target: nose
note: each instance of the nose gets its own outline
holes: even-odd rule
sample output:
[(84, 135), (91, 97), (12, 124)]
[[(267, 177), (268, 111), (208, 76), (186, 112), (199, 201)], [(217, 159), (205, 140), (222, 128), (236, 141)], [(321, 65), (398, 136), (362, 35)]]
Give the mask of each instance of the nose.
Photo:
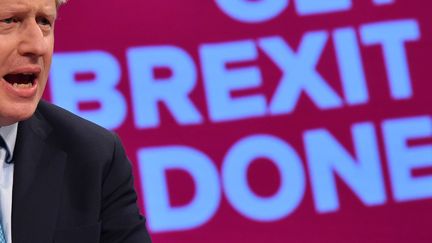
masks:
[(49, 50), (49, 46), (48, 41), (44, 33), (36, 21), (29, 21), (24, 23), (20, 33), (21, 39), (18, 49), (19, 54), (23, 56), (34, 57), (39, 57), (45, 55)]

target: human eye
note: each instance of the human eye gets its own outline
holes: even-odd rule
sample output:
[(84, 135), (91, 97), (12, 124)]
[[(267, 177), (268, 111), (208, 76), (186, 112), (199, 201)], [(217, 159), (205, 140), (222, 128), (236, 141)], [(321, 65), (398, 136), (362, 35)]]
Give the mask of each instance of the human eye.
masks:
[(41, 26), (46, 26), (51, 27), (52, 25), (52, 21), (49, 19), (45, 17), (38, 17), (37, 20), (38, 24), (43, 25)]
[(41, 17), (37, 17), (36, 20), (37, 23), (40, 27), (43, 32), (48, 34), (52, 32), (54, 23), (54, 20), (55, 19), (44, 16), (39, 16)]
[(11, 18), (5, 18), (0, 20), (0, 22), (6, 24), (10, 24), (17, 23), (19, 20), (18, 19), (14, 17), (9, 17)]

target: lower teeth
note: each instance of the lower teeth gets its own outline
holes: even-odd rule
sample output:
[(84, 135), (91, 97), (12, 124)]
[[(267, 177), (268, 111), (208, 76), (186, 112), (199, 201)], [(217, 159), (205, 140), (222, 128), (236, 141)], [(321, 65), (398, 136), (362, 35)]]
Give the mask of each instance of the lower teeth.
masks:
[(28, 88), (32, 87), (32, 84), (31, 83), (23, 84), (14, 83), (13, 86), (17, 88)]

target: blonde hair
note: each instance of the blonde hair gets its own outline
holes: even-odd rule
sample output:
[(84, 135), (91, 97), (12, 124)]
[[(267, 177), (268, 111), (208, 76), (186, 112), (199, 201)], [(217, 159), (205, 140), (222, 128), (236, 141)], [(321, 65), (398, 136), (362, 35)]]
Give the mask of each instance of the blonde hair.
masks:
[(56, 0), (56, 6), (58, 7), (63, 4), (67, 2), (67, 0)]

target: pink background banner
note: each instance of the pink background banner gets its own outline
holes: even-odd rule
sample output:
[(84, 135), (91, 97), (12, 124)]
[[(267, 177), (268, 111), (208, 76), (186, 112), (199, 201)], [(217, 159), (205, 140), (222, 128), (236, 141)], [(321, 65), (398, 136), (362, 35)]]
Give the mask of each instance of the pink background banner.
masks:
[(117, 132), (121, 137), (133, 166), (140, 208), (147, 218), (147, 224), (154, 242), (419, 242), (431, 242), (430, 220), (432, 216), (432, 85), (431, 78), (432, 26), (431, 3), (424, 0), (369, 0), (361, 1), (339, 0), (272, 0), (158, 1), (154, 0), (102, 1), (70, 0), (60, 11), (56, 27), (56, 46), (50, 79), (45, 98), (81, 116)]

